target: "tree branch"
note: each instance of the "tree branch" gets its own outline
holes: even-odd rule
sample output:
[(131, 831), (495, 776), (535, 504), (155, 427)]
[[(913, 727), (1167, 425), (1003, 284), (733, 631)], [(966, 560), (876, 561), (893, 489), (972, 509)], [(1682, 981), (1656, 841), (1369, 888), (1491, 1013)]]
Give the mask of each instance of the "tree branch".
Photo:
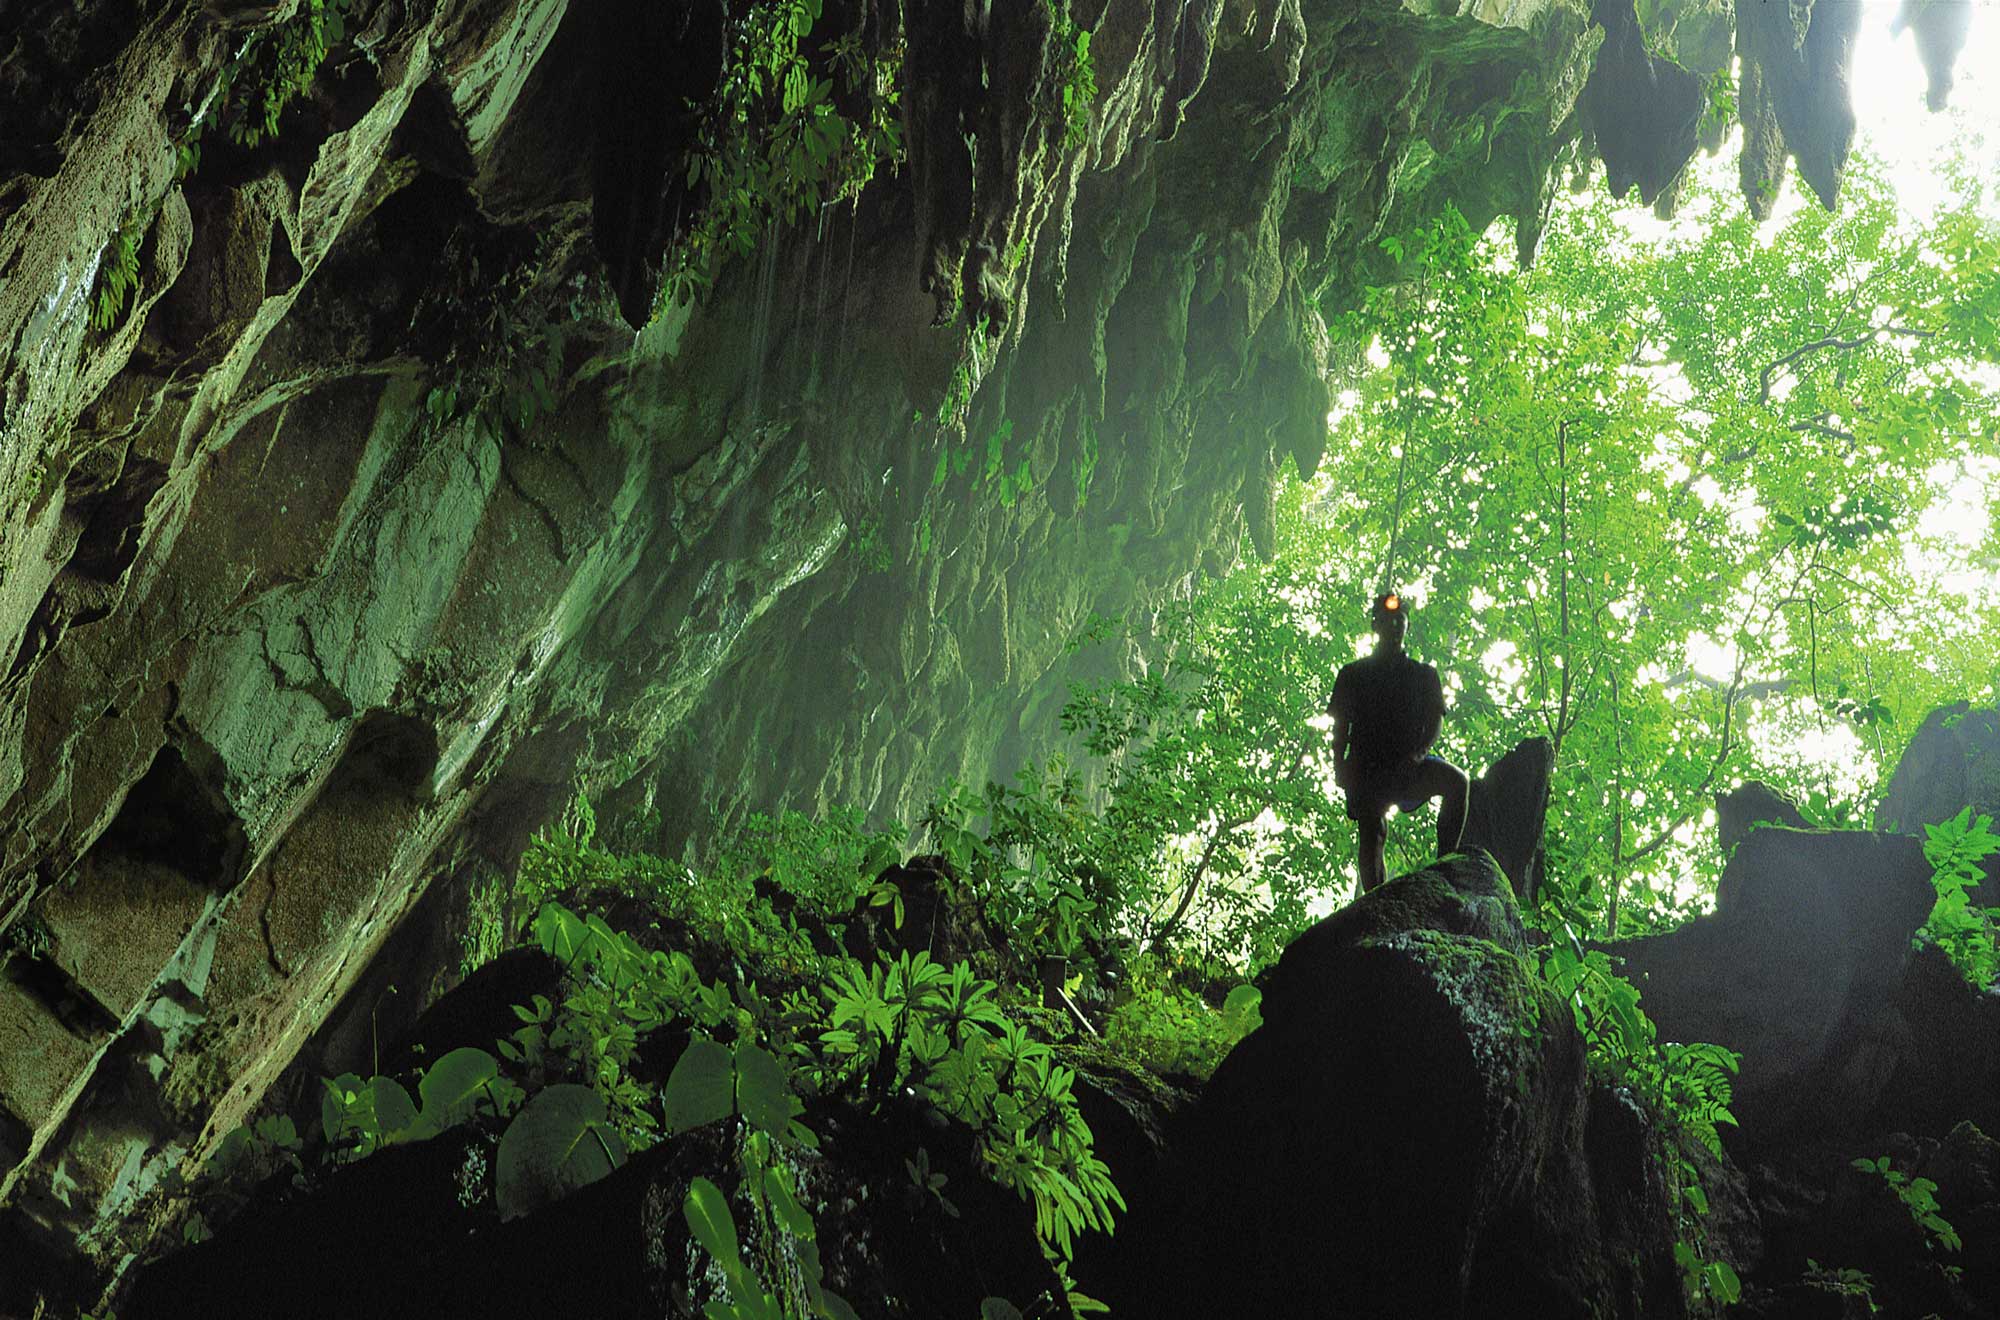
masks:
[(1935, 333), (1893, 323), (1885, 323), (1856, 336), (1844, 337), (1829, 335), (1803, 344), (1763, 368), (1760, 374), (1759, 403), (1770, 402), (1773, 377), (1778, 371), (1791, 366), (1810, 353), (1830, 348), (1848, 351), (1868, 345), (1884, 335), (1899, 335), (1916, 338), (1930, 338)]

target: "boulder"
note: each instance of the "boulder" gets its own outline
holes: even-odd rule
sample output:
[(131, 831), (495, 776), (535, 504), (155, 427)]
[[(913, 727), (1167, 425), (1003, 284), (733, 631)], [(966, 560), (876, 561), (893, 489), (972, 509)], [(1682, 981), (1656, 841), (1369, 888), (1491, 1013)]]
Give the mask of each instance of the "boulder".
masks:
[[(1947, 821), (1969, 805), (1975, 813), (2000, 818), (2000, 710), (1973, 710), (1968, 702), (1960, 702), (1933, 710), (1906, 747), (1875, 816), (1877, 829), (1923, 836), (1923, 826)], [(2000, 903), (2000, 854), (1985, 861), (1986, 882), (1969, 893), (1975, 903)]]
[(1149, 1272), (1155, 1294), (1133, 1313), (1157, 1316), (1536, 1317), (1675, 1316), (1687, 1314), (1672, 1253), (1675, 1217), (1662, 1171), (1663, 1127), (1627, 1093), (1589, 1079), (1573, 1016), (1522, 957), (1521, 927), (1505, 877), (1490, 855), (1480, 850), (1395, 879), (1304, 933), (1287, 951), (1266, 985), (1262, 1024), (1225, 1059), (1202, 1097), (1177, 1155), (1177, 1222), (1127, 1225), (1137, 1242), (1157, 1240)]
[(1662, 935), (1612, 942), (1604, 947), (1622, 960), (1663, 1040), (1716, 1042), (1744, 1054), (1734, 1108), (1747, 1136), (1774, 1136), (1799, 1124), (1852, 1126), (1881, 1096), (1899, 1058), (1899, 1020), (1891, 1004), (1910, 956), (1912, 938), (1936, 900), (1918, 841), (1893, 834), (1766, 827), (1751, 832), (1732, 856), (1717, 887), (1717, 911)]
[(1498, 760), (1471, 787), (1466, 825), (1460, 844), (1465, 851), (1480, 847), (1490, 853), (1510, 882), (1516, 894), (1528, 899), (1536, 886), (1554, 756), (1552, 744), (1544, 737), (1526, 739)]
[(1758, 824), (1773, 824), (1798, 829), (1813, 828), (1798, 806), (1790, 797), (1763, 781), (1749, 780), (1729, 792), (1717, 794), (1715, 799), (1717, 843), (1726, 858)]
[(1892, 1001), (1902, 1026), (1896, 1068), (1877, 1103), (1869, 1126), (1875, 1130), (1941, 1134), (1967, 1119), (1987, 1131), (2000, 1131), (2000, 988), (1973, 989), (1939, 946), (1926, 940), (1914, 951)]

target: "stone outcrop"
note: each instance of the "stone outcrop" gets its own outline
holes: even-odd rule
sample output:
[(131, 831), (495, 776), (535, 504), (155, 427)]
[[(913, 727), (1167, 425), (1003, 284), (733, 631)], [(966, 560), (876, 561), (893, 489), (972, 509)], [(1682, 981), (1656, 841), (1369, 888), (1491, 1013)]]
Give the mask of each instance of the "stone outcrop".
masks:
[(1519, 898), (1531, 899), (1537, 885), (1555, 749), (1548, 739), (1537, 737), (1522, 741), (1472, 782), (1461, 846), (1465, 849), (1481, 848), (1491, 854)]
[(1627, 1094), (1586, 1076), (1583, 1042), (1568, 1010), (1530, 967), (1510, 889), (1489, 855), (1474, 852), (1392, 880), (1298, 937), (1266, 984), (1262, 1026), (1237, 1046), (1214, 1075), (1181, 1150), (1179, 1219), (1164, 1229), (1134, 1220), (1127, 1229), (1160, 1242), (1149, 1296), (1127, 1300), (1136, 1315), (1670, 1317), (1687, 1313), (1673, 1254), (1674, 1210), (1659, 1162), (1666, 1134)]
[[(2000, 711), (1975, 708), (1961, 701), (1932, 711), (1911, 739), (1897, 765), (1875, 817), (1876, 828), (1923, 836), (1924, 826), (1942, 823), (1969, 806), (1974, 814), (2000, 820)], [(1986, 881), (1967, 892), (1974, 902), (1991, 904), (2000, 893), (2000, 855), (1984, 862)]]
[(1734, 1107), (1746, 1133), (1768, 1135), (1793, 1128), (1815, 1130), (1849, 1125), (1868, 1112), (1896, 1069), (1901, 1024), (1892, 1005), (1910, 957), (1912, 937), (1936, 901), (1919, 843), (1904, 836), (1854, 831), (1804, 831), (1767, 826), (1753, 831), (1735, 850), (1718, 884), (1716, 911), (1667, 933), (1606, 944), (1642, 993), (1642, 1007), (1653, 1017), (1664, 1040), (1713, 1042), (1744, 1054)]
[(1759, 825), (1777, 825), (1803, 830), (1813, 827), (1792, 799), (1770, 785), (1758, 780), (1750, 780), (1727, 792), (1717, 794), (1715, 800), (1717, 844), (1726, 858)]
[(1774, 4), (1745, 0), (1737, 5), (1737, 51), (1742, 64), (1736, 101), (1745, 132), (1739, 170), (1743, 195), (1752, 214), (1761, 219), (1770, 214), (1790, 158), (1800, 178), (1827, 207), (1834, 204), (1856, 127), (1848, 86), (1861, 13), (1859, 6), (1827, 0)]
[(1969, 32), (1973, 7), (1970, 3), (1936, 3), (1932, 0), (1906, 0), (1894, 29), (1899, 32), (1906, 27), (1913, 31), (1919, 55), (1927, 74), (1927, 104), (1932, 111), (1945, 109), (1955, 78), (1955, 66)]

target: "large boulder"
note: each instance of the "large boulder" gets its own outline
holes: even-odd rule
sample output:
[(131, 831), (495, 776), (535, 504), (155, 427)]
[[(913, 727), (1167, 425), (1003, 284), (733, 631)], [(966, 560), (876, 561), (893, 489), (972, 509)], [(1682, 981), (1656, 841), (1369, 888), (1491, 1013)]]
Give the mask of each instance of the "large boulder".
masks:
[(1158, 1240), (1149, 1273), (1154, 1294), (1125, 1309), (1153, 1316), (1536, 1317), (1679, 1316), (1686, 1310), (1673, 1260), (1674, 1212), (1658, 1155), (1667, 1134), (1627, 1093), (1589, 1080), (1584, 1045), (1568, 1009), (1530, 967), (1511, 890), (1491, 855), (1475, 851), (1393, 880), (1301, 935), (1266, 982), (1262, 1026), (1239, 1044), (1216, 1072), (1182, 1141), (1178, 1223), (1128, 1225), (1137, 1240)]
[(1901, 1023), (1892, 1003), (1910, 958), (1912, 938), (1935, 904), (1930, 872), (1917, 840), (1894, 834), (1767, 827), (1752, 831), (1731, 856), (1717, 888), (1717, 910), (1663, 935), (1614, 942), (1605, 947), (1623, 960), (1664, 1040), (1716, 1042), (1744, 1054), (1734, 1108), (1747, 1134), (1772, 1136), (1799, 1124), (1850, 1126), (1874, 1104), (1898, 1064)]
[(1895, 1070), (1877, 1101), (1868, 1126), (1876, 1130), (1940, 1135), (1966, 1119), (1988, 1132), (2000, 1131), (2000, 986), (1975, 990), (1939, 946), (1926, 940), (1914, 951), (1893, 1000), (1902, 1027)]
[[(1968, 702), (1960, 702), (1933, 710), (1912, 738), (1896, 768), (1875, 818), (1878, 829), (1922, 836), (1924, 826), (1947, 821), (1969, 805), (1977, 815), (2000, 817), (2000, 710), (1973, 710)], [(2000, 854), (1985, 861), (1986, 882), (1971, 893), (1975, 902), (2000, 903)]]
[(1761, 780), (1748, 780), (1733, 790), (1715, 795), (1717, 843), (1725, 858), (1759, 825), (1773, 824), (1798, 829), (1813, 828), (1793, 799), (1779, 790)]

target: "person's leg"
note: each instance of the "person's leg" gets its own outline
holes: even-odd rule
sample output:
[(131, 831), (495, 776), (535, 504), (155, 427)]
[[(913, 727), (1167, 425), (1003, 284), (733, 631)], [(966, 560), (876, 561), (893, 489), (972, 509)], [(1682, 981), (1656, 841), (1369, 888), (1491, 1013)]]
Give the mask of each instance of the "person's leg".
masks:
[(1366, 893), (1383, 883), (1385, 876), (1385, 825), (1381, 815), (1364, 813), (1357, 821), (1358, 847), (1358, 867), (1362, 892)]
[(1440, 798), (1437, 826), (1437, 854), (1441, 857), (1457, 850), (1463, 835), (1469, 807), (1469, 778), (1465, 772), (1441, 759), (1428, 758), (1420, 765), (1415, 781), (1418, 796), (1424, 799)]

